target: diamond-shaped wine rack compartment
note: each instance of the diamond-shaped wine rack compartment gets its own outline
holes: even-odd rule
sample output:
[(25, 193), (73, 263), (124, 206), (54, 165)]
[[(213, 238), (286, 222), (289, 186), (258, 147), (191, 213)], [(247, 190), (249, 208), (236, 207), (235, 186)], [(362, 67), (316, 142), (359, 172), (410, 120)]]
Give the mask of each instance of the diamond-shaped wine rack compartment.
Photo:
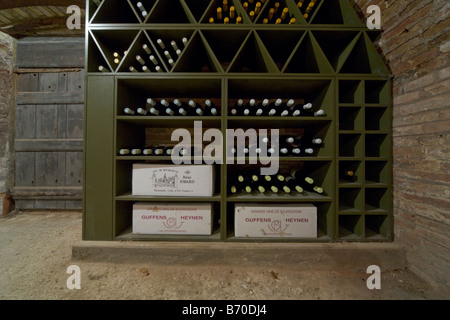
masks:
[(251, 31), (242, 29), (231, 30), (215, 29), (194, 30), (190, 29), (162, 29), (130, 30), (90, 30), (89, 36), (88, 72), (179, 72), (198, 73), (202, 72), (217, 73), (283, 73), (306, 74), (369, 74), (386, 75), (390, 73), (365, 31), (330, 31), (278, 30), (272, 29)]
[(341, 25), (357, 27), (363, 26), (359, 18), (347, 0), (209, 0), (89, 0), (89, 23), (94, 24), (128, 24), (132, 23), (153, 24), (165, 23), (170, 24), (183, 24), (202, 23), (209, 24), (213, 23), (217, 25), (224, 24), (265, 24), (278, 26), (302, 24)]
[[(145, 26), (134, 31), (90, 29), (89, 36), (88, 72), (137, 72), (240, 73), (349, 74), (372, 74), (385, 75), (390, 74), (372, 42), (355, 12), (347, 0), (246, 0), (90, 0), (89, 18), (91, 25), (105, 24)], [(313, 29), (317, 25), (336, 25), (350, 27), (357, 30), (330, 28)], [(270, 29), (249, 30), (244, 27), (250, 24), (261, 26), (272, 25)], [(173, 29), (173, 25), (198, 25), (197, 29), (182, 27)], [(303, 25), (311, 25), (311, 30), (294, 28)], [(230, 27), (223, 28), (225, 19)], [(170, 29), (163, 27), (171, 24)]]

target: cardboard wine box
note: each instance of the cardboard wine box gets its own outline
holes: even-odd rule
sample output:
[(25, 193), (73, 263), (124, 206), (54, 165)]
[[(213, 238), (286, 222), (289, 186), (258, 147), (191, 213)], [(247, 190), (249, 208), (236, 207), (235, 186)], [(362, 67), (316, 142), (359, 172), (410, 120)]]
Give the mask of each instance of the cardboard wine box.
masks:
[(187, 204), (173, 203), (149, 203), (141, 202), (133, 204), (133, 213), (132, 230), (133, 234), (162, 234), (195, 235), (212, 235), (213, 217), (212, 205), (209, 203), (191, 203)]
[(235, 237), (245, 237), (250, 238), (257, 237), (302, 238), (317, 238), (317, 208), (311, 204), (288, 204), (284, 205), (276, 204), (235, 204)]
[(214, 192), (214, 166), (210, 165), (179, 165), (157, 164), (133, 164), (132, 181), (132, 195), (138, 195), (161, 196), (213, 196)]

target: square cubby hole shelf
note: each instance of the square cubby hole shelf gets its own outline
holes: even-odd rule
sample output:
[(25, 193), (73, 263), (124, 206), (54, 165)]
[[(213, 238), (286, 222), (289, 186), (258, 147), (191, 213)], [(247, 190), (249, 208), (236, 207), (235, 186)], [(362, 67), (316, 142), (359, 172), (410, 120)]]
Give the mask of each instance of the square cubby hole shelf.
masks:
[(363, 116), (362, 107), (342, 107), (342, 105), (339, 109), (339, 130), (344, 131), (354, 131), (363, 130), (363, 122), (362, 120)]
[(364, 177), (363, 178), (364, 170), (364, 166), (362, 161), (356, 161), (341, 160), (339, 163), (339, 185), (357, 185), (362, 184)]
[(340, 214), (338, 217), (338, 239), (354, 240), (358, 240), (362, 238), (364, 234), (364, 217), (361, 215), (344, 215)]
[(391, 238), (391, 225), (389, 216), (385, 215), (365, 215), (365, 238), (371, 240), (385, 240)]
[(363, 212), (363, 203), (364, 199), (363, 198), (364, 194), (361, 188), (339, 188), (339, 204), (338, 208), (340, 213), (346, 213)]
[(361, 134), (350, 134), (346, 133), (344, 134), (339, 134), (339, 155), (342, 159), (342, 157), (362, 157), (363, 153), (363, 139)]
[(386, 134), (365, 134), (365, 153), (366, 157), (388, 158), (390, 153), (390, 149), (389, 136)]
[(371, 213), (387, 213), (390, 208), (390, 201), (389, 190), (386, 188), (365, 188), (365, 211)]
[(388, 100), (390, 95), (388, 81), (382, 80), (365, 80), (365, 104), (371, 104), (388, 105)]
[(339, 80), (339, 103), (344, 104), (363, 104), (363, 85), (362, 81), (358, 80)]
[(370, 131), (386, 131), (390, 129), (389, 116), (388, 109), (385, 107), (365, 107), (365, 130)]
[(365, 163), (365, 185), (378, 184), (389, 184), (392, 173), (390, 170), (390, 167), (388, 161), (371, 161), (367, 160)]

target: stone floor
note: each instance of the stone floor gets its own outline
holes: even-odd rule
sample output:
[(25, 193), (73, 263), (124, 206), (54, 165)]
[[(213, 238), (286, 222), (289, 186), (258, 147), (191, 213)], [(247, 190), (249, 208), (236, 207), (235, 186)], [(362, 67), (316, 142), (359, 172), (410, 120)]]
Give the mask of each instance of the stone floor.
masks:
[[(18, 299), (107, 300), (111, 299), (130, 300), (140, 299), (157, 300), (349, 300), (357, 299), (376, 300), (448, 299), (450, 295), (446, 292), (438, 291), (410, 272), (402, 263), (402, 256), (396, 257), (398, 250), (372, 250), (370, 244), (360, 245), (326, 244), (315, 249), (308, 245), (294, 244), (297, 248), (281, 245), (272, 246), (263, 244), (239, 245), (230, 249), (223, 244), (212, 245), (164, 243), (103, 243), (95, 244), (81, 241), (81, 212), (17, 212), (0, 220), (0, 299), (14, 300)], [(368, 290), (367, 283), (370, 276), (364, 266), (372, 261), (381, 267), (381, 289)], [(68, 289), (68, 280), (73, 274), (66, 273), (71, 265), (79, 266), (80, 273), (80, 289)], [(338, 246), (346, 246), (343, 254), (335, 254)], [(352, 246), (360, 251), (358, 255), (353, 254)], [(245, 249), (252, 253), (246, 256)]]

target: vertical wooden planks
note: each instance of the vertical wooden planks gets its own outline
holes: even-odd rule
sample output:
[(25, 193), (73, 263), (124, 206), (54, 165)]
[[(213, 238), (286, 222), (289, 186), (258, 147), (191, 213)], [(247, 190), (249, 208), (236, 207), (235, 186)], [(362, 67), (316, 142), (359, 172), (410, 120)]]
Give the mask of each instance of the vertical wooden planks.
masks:
[[(17, 94), (15, 151), (15, 186), (13, 193), (17, 209), (82, 209), (83, 141), (84, 99), (84, 71), (80, 68), (84, 67), (84, 39), (47, 38), (45, 39), (23, 39), (18, 42), (18, 57), (17, 61), (18, 73), (16, 85)], [(62, 51), (67, 52), (68, 40), (71, 51), (61, 56)], [(36, 60), (36, 56), (42, 57)], [(51, 45), (46, 45), (50, 41)]]

